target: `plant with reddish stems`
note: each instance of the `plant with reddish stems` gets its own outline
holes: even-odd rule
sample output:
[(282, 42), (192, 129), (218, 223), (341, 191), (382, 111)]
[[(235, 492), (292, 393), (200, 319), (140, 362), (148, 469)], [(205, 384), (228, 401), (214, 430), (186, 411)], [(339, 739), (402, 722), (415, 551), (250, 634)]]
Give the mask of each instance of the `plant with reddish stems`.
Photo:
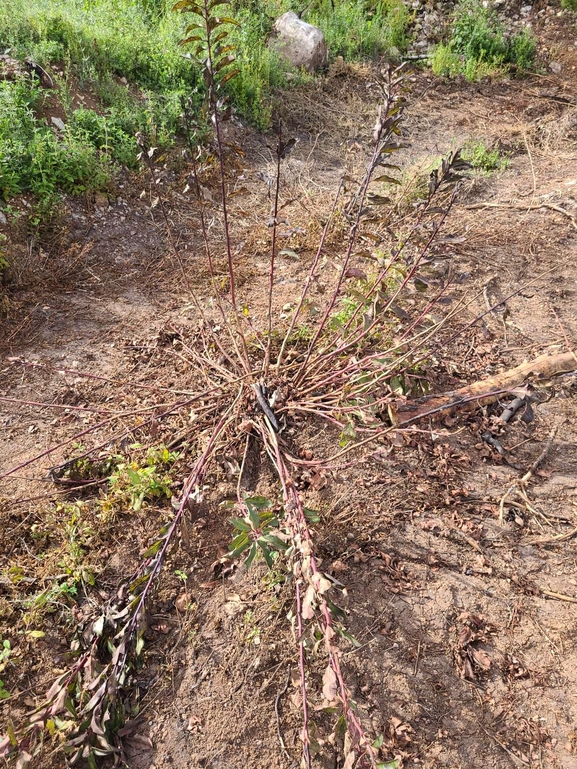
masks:
[[(401, 70), (384, 69), (379, 75), (380, 103), (373, 132), (373, 148), (364, 175), (346, 202), (343, 198), (347, 180), (340, 183), (290, 321), (279, 331), (276, 324), (275, 285), (278, 251), (277, 233), (282, 163), (294, 143), (277, 132), (266, 323), (259, 329), (240, 308), (231, 229), (222, 124), (228, 113), (222, 87), (235, 75), (233, 47), (227, 43), (227, 26), (236, 22), (216, 14), (225, 0), (181, 0), (174, 9), (192, 16), (184, 41), (202, 66), (207, 87), (206, 114), (212, 125), (220, 175), (222, 238), (228, 273), (227, 289), (220, 284), (215, 269), (215, 245), (207, 223), (207, 206), (200, 183), (202, 150), (194, 140), (199, 131), (185, 108), (191, 168), (190, 185), (196, 197), (210, 278), (212, 306), (220, 319), (220, 328), (190, 282), (158, 182), (153, 150), (139, 137), (143, 159), (151, 174), (172, 252), (198, 312), (199, 324), (193, 344), (181, 340), (184, 355), (206, 384), (201, 392), (181, 392), (128, 382), (118, 383), (127, 388), (141, 386), (173, 401), (130, 411), (100, 410), (103, 420), (5, 474), (10, 474), (92, 433), (121, 423), (123, 427), (106, 442), (126, 436), (125, 420), (138, 415), (141, 427), (192, 406), (197, 411), (196, 432), (203, 446), (185, 482), (173, 518), (143, 555), (139, 568), (97, 612), (76, 643), (77, 661), (51, 688), (42, 704), (19, 731), (12, 727), (0, 747), (4, 754), (16, 754), (23, 768), (39, 750), (48, 724), (66, 709), (76, 725), (63, 744), (72, 764), (83, 759), (95, 767), (100, 756), (113, 756), (116, 762), (124, 760), (123, 743), (136, 727), (125, 712), (121, 692), (129, 686), (129, 672), (143, 649), (147, 607), (186, 510), (201, 504), (203, 481), (222, 445), (238, 447), (242, 460), (237, 475), (236, 531), (231, 554), (253, 560), (260, 552), (270, 566), (272, 550), (278, 552), (292, 572), (303, 713), (303, 766), (311, 768), (311, 749), (305, 643), (307, 633), (320, 632), (327, 662), (323, 680), (324, 700), (339, 708), (350, 737), (346, 767), (384, 767), (380, 744), (368, 736), (347, 685), (338, 638), (350, 639), (342, 623), (342, 614), (328, 596), (335, 583), (320, 571), (310, 524), (315, 522), (295, 484), (293, 473), (303, 467), (318, 471), (360, 460), (375, 442), (396, 428), (385, 420), (388, 407), (398, 395), (396, 388), (419, 373), (416, 366), (425, 360), (437, 334), (457, 308), (438, 319), (430, 316), (450, 287), (450, 271), (434, 285), (422, 275), (455, 199), (465, 165), (454, 152), (431, 174), (427, 196), (406, 220), (402, 234), (392, 235), (384, 186), (397, 183), (392, 156), (405, 146), (399, 141), (408, 78)], [(344, 252), (308, 344), (303, 347), (295, 332), (304, 315), (332, 226), (342, 216), (349, 226)], [(300, 419), (323, 421), (333, 427), (342, 445), (331, 457), (304, 458), (286, 428)], [(264, 448), (280, 482), (280, 505), (246, 494), (242, 484), (248, 454)], [(377, 257), (358, 246), (361, 237), (381, 247)], [(344, 297), (352, 301), (347, 316), (334, 323)], [(375, 263), (368, 272), (362, 265), (368, 256)], [(82, 458), (101, 448), (101, 444), (83, 452)], [(422, 287), (434, 289), (428, 298)]]

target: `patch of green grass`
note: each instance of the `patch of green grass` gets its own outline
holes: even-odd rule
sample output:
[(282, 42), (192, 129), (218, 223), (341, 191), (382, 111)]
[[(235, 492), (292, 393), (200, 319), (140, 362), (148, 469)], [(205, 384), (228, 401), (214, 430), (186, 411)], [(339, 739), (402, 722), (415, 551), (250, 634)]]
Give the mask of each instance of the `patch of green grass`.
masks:
[[(82, 0), (39, 0), (32, 4), (22, 0), (5, 0), (6, 13), (0, 18), (0, 48), (10, 48), (15, 57), (30, 56), (43, 65), (58, 63), (78, 78), (81, 87), (90, 86), (103, 101), (104, 105), (117, 111), (132, 128), (151, 134), (156, 144), (159, 135), (167, 139), (177, 130), (180, 112), (180, 95), (191, 93), (200, 86), (199, 71), (196, 64), (183, 56), (179, 46), (184, 20), (170, 11), (171, 3), (146, 0), (97, 0), (87, 3)], [(123, 78), (141, 90), (137, 95), (118, 81)]]
[(16, 56), (30, 55), (42, 64), (57, 61), (74, 64), (80, 76), (90, 82), (109, 74), (123, 77), (145, 89), (163, 91), (185, 88), (190, 91), (198, 81), (198, 71), (193, 63), (182, 57), (178, 44), (181, 34), (181, 25), (177, 16), (170, 13), (170, 3), (155, 3), (155, 13), (150, 12), (151, 3), (132, 0), (93, 0), (89, 3), (82, 0), (37, 0), (33, 4), (23, 0), (3, 0), (4, 12), (0, 21), (0, 47), (11, 47)]
[[(176, 452), (170, 452), (164, 445), (157, 448), (150, 448), (142, 459), (130, 460), (119, 455), (109, 458), (115, 465), (109, 477), (107, 491), (98, 501), (101, 518), (106, 521), (113, 518), (117, 513), (125, 513), (131, 510), (139, 512), (144, 504), (171, 498), (172, 492), (172, 480), (168, 471), (179, 456)], [(130, 447), (134, 450), (141, 448), (138, 443)]]
[(233, 103), (240, 114), (261, 130), (270, 129), (272, 109), (272, 94), (274, 89), (287, 87), (286, 73), (291, 68), (281, 60), (277, 53), (268, 47), (267, 42), (274, 19), (273, 9), (264, 4), (254, 10), (248, 7), (237, 7), (235, 17), (240, 26), (230, 30), (230, 42), (237, 46), (235, 67), (239, 69), (239, 74), (230, 81), (227, 88)]
[[(137, 151), (134, 135), (142, 131), (155, 146), (166, 147), (173, 142), (181, 122), (181, 97), (193, 95), (199, 112), (204, 90), (199, 65), (184, 55), (179, 43), (188, 18), (172, 11), (172, 0), (35, 0), (4, 0), (0, 23), (0, 48), (17, 58), (30, 57), (48, 69), (58, 67), (56, 93), (66, 114), (66, 131), (57, 131), (40, 115), (44, 94), (29, 81), (0, 84), (0, 197), (7, 201), (18, 193), (31, 192), (42, 202), (41, 210), (53, 210), (58, 194), (103, 189), (111, 183), (116, 165), (135, 168)], [(287, 73), (290, 68), (267, 44), (274, 19), (287, 10), (303, 10), (296, 0), (234, 0), (231, 11), (241, 25), (230, 29), (230, 42), (237, 46), (238, 74), (225, 87), (238, 112), (261, 130), (270, 128), (274, 90), (288, 87)], [(317, 0), (305, 14), (306, 20), (323, 28), (332, 57), (341, 55), (350, 60), (406, 49), (412, 14), (401, 0), (345, 0), (334, 4), (329, 0)], [(73, 108), (73, 90), (78, 86), (90, 89), (102, 105), (96, 110)], [(299, 83), (311, 76), (292, 72), (291, 83)]]
[(577, 0), (561, 0), (561, 6), (564, 10), (565, 9), (577, 12)]
[(7, 200), (20, 192), (31, 192), (39, 198), (49, 199), (59, 190), (76, 193), (105, 187), (110, 182), (111, 174), (110, 157), (84, 135), (69, 128), (60, 132), (36, 116), (36, 110), (43, 97), (41, 93), (31, 82), (22, 80), (14, 82), (6, 81), (0, 82), (0, 196)]
[(461, 54), (456, 53), (449, 45), (440, 44), (435, 47), (430, 60), (432, 70), (436, 75), (444, 77), (455, 77), (458, 75), (463, 75), (467, 81), (478, 81), (485, 77), (496, 77), (504, 74), (504, 68), (501, 60), (497, 60), (492, 62), (488, 62), (472, 58), (468, 59)]
[(462, 158), (474, 168), (488, 174), (493, 171), (504, 170), (509, 164), (508, 158), (503, 156), (497, 147), (488, 148), (484, 142), (472, 140), (465, 145), (461, 154)]
[(454, 11), (447, 41), (435, 47), (431, 59), (431, 66), (436, 75), (453, 77), (461, 73), (468, 81), (478, 80), (489, 75), (500, 75), (511, 65), (515, 65), (519, 70), (527, 70), (533, 65), (536, 51), (535, 39), (530, 31), (524, 30), (512, 36), (506, 35), (503, 23), (497, 13), (490, 7), (486, 7), (478, 0), (460, 0)]
[(308, 22), (320, 27), (325, 35), (331, 56), (341, 55), (347, 60), (352, 60), (379, 55), (395, 49), (398, 53), (405, 51), (409, 41), (409, 26), (413, 17), (406, 5), (400, 0), (379, 0), (368, 5), (364, 0), (351, 0), (333, 3), (329, 0), (321, 0), (314, 4), (305, 17)]
[[(88, 3), (83, 0), (4, 0), (0, 23), (0, 48), (21, 59), (28, 56), (48, 68), (57, 64), (63, 75), (53, 74), (58, 89), (49, 93), (59, 98), (66, 113), (66, 130), (60, 133), (38, 116), (45, 94), (28, 82), (2, 83), (0, 93), (0, 196), (7, 200), (20, 192), (32, 192), (50, 211), (59, 192), (74, 193), (105, 188), (110, 184), (116, 164), (135, 169), (138, 151), (134, 135), (139, 130), (157, 146), (168, 146), (173, 142), (180, 123), (181, 96), (193, 93), (199, 86), (198, 66), (183, 56), (179, 44), (183, 20), (171, 11), (171, 3), (160, 0), (98, 0)], [(103, 107), (97, 111), (72, 108), (72, 83), (91, 90), (100, 100)]]

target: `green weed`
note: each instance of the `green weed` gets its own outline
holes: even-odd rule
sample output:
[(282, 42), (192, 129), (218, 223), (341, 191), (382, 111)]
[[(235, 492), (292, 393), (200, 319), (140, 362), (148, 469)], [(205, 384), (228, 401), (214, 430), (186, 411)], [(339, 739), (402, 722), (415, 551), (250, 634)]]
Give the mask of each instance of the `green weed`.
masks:
[[(8, 256), (8, 252), (6, 246), (7, 239), (4, 234), (0, 234), (0, 289), (6, 283), (5, 275), (10, 265), (10, 262)], [(1, 310), (1, 304), (0, 307)]]
[[(179, 456), (176, 452), (170, 452), (165, 446), (149, 449), (142, 461), (128, 460), (121, 456), (114, 457), (115, 467), (109, 477), (107, 492), (98, 501), (102, 519), (108, 520), (117, 514), (131, 510), (138, 513), (144, 504), (165, 499), (170, 499), (172, 495), (172, 481), (168, 473), (169, 469)], [(135, 443), (131, 448), (136, 449), (141, 447)]]
[(561, 6), (564, 10), (565, 9), (577, 12), (577, 0), (561, 0)]
[(324, 32), (331, 56), (341, 55), (348, 60), (374, 56), (389, 52), (394, 48), (398, 53), (406, 50), (410, 37), (408, 29), (413, 17), (405, 4), (400, 0), (380, 0), (369, 5), (363, 0), (349, 0), (345, 2), (332, 3), (328, 0), (322, 0), (314, 4), (310, 12), (306, 14), (306, 20), (320, 27)]
[(512, 37), (509, 43), (508, 60), (515, 65), (521, 70), (528, 70), (532, 68), (535, 62), (536, 48), (536, 40), (532, 32), (528, 29), (524, 29)]
[(124, 166), (135, 168), (138, 149), (135, 137), (124, 129), (118, 114), (113, 111), (109, 117), (101, 115), (90, 109), (81, 108), (74, 111), (68, 124), (68, 129), (74, 138), (91, 146), (114, 159)]
[(243, 623), (245, 628), (244, 635), (244, 639), (246, 643), (251, 643), (256, 645), (260, 644), (260, 634), (261, 632), (256, 619), (252, 610), (248, 610), (245, 614)]
[(493, 171), (500, 170), (504, 170), (509, 164), (508, 158), (502, 156), (497, 147), (488, 148), (484, 142), (472, 140), (465, 145), (462, 152), (462, 158), (471, 165), (472, 168), (476, 169), (488, 174)]
[(434, 74), (452, 77), (461, 74), (470, 81), (501, 74), (509, 65), (514, 65), (521, 70), (529, 69), (533, 64), (536, 50), (535, 38), (530, 31), (524, 30), (512, 36), (506, 36), (503, 23), (497, 13), (491, 7), (486, 7), (478, 0), (460, 0), (453, 14), (448, 40), (435, 48), (431, 58), (431, 64)]
[(37, 621), (39, 616), (44, 613), (54, 613), (58, 607), (67, 606), (77, 600), (79, 591), (95, 584), (97, 569), (96, 565), (90, 564), (87, 558), (96, 534), (87, 519), (89, 510), (85, 503), (78, 501), (72, 503), (59, 504), (55, 506), (53, 519), (43, 526), (33, 524), (31, 531), (32, 536), (37, 545), (44, 548), (58, 535), (62, 538), (56, 552), (53, 548), (41, 551), (38, 557), (44, 564), (45, 569), (59, 572), (52, 579), (52, 584), (39, 593), (27, 599), (26, 604), (29, 611), (25, 618), (28, 625)]
[[(10, 641), (5, 638), (2, 642), (2, 646), (0, 649), (0, 672), (4, 671), (8, 663), (12, 651)], [(5, 687), (4, 682), (0, 679), (0, 700), (6, 699), (10, 697), (10, 692)]]
[[(264, 558), (268, 567), (272, 568), (278, 552), (284, 552), (288, 546), (285, 540), (278, 535), (279, 518), (274, 514), (272, 502), (262, 497), (244, 498), (242, 505), (231, 505), (244, 513), (243, 518), (231, 518), (231, 523), (238, 533), (233, 540), (230, 546), (230, 557), (235, 558), (247, 551), (246, 567), (250, 566), (256, 555), (260, 552)], [(227, 502), (225, 506), (229, 506)]]
[(435, 47), (430, 60), (431, 67), (434, 73), (439, 76), (450, 77), (462, 75), (470, 82), (480, 80), (486, 77), (498, 77), (504, 74), (505, 68), (501, 59), (489, 62), (472, 58), (467, 59), (463, 54), (456, 53), (449, 45), (440, 44)]
[(7, 665), (12, 652), (11, 645), (9, 640), (2, 640), (2, 646), (0, 649), (0, 672), (4, 671)]
[(43, 199), (51, 198), (57, 190), (74, 193), (103, 188), (108, 184), (111, 178), (110, 158), (84, 136), (69, 128), (62, 132), (58, 132), (43, 120), (37, 118), (35, 111), (42, 99), (42, 95), (32, 83), (23, 80), (14, 82), (0, 82), (0, 195), (6, 200), (21, 192), (30, 192)]

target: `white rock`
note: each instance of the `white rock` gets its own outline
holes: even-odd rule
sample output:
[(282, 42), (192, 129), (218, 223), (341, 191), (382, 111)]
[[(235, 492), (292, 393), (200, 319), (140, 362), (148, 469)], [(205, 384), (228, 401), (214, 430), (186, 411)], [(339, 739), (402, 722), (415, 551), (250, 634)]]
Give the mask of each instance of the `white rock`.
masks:
[(326, 66), (328, 62), (328, 50), (323, 32), (318, 28), (303, 21), (294, 12), (290, 11), (281, 16), (275, 23), (273, 29), (273, 35), (270, 41), (271, 46), (275, 48), (282, 57), (295, 67), (302, 67), (310, 72)]
[(1, 210), (0, 213), (0, 226), (4, 226), (7, 224), (7, 220), (5, 215)]
[(558, 74), (560, 74), (562, 70), (562, 66), (559, 62), (553, 61), (549, 63), (549, 68), (553, 73)]
[(51, 121), (56, 128), (61, 131), (64, 131), (66, 126), (64, 122), (59, 118), (52, 115), (51, 120)]

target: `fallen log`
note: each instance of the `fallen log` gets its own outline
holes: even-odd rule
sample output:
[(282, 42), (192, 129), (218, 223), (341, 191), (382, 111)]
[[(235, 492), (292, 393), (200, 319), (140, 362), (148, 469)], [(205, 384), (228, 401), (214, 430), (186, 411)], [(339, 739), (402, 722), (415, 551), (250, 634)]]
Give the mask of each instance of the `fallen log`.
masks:
[(396, 401), (389, 409), (389, 415), (394, 426), (401, 426), (427, 416), (435, 417), (463, 409), (468, 409), (494, 402), (498, 396), (511, 391), (532, 379), (548, 379), (557, 375), (577, 370), (577, 355), (572, 352), (553, 355), (543, 355), (487, 379), (479, 381), (450, 392), (436, 395), (429, 395), (410, 401)]

